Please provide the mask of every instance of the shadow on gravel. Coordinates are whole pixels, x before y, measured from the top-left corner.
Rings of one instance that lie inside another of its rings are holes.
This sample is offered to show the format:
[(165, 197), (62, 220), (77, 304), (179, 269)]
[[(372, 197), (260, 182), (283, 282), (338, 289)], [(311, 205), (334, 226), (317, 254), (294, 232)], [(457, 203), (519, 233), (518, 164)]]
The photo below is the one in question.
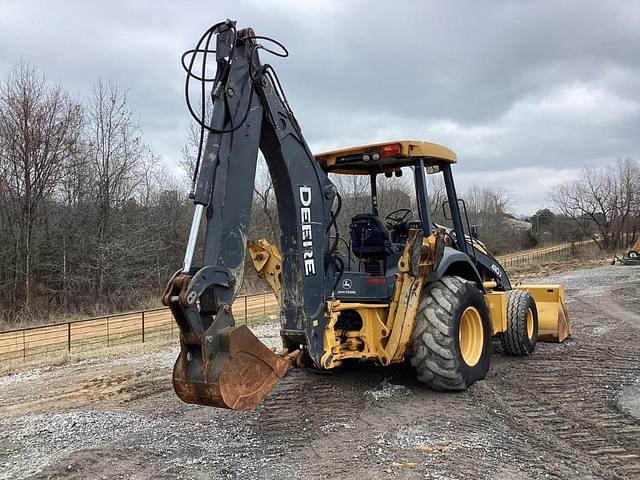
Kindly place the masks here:
[(307, 369), (305, 370), (312, 377), (334, 378), (337, 383), (344, 383), (355, 386), (361, 386), (367, 389), (378, 385), (384, 381), (393, 384), (401, 385), (411, 389), (418, 388), (425, 388), (415, 379), (415, 370), (409, 365), (404, 363), (383, 367), (367, 361), (352, 360), (344, 362), (340, 367), (330, 371)]

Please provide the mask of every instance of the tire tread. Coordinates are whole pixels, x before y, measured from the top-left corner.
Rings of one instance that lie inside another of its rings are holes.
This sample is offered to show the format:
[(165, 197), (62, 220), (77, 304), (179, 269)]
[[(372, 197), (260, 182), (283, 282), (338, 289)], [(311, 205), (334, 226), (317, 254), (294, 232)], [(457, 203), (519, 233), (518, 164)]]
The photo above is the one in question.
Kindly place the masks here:
[(416, 317), (416, 323), (412, 337), (412, 346), (409, 358), (410, 363), (416, 370), (418, 380), (437, 390), (464, 390), (469, 386), (462, 375), (459, 366), (460, 359), (457, 344), (454, 338), (452, 319), (457, 308), (461, 306), (463, 299), (469, 288), (477, 288), (473, 283), (456, 276), (445, 276), (439, 281), (425, 288)]
[(530, 355), (535, 347), (535, 342), (532, 344), (528, 336), (527, 329), (527, 312), (529, 308), (531, 295), (526, 290), (511, 290), (507, 292), (507, 329), (500, 337), (501, 342), (504, 352), (510, 355), (519, 356), (525, 356)]

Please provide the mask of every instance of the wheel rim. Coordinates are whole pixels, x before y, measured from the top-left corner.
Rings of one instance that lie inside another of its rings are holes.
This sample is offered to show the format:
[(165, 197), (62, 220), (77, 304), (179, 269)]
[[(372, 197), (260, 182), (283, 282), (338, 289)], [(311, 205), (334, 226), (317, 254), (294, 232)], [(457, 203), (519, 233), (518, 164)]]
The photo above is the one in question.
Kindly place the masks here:
[(459, 342), (461, 354), (464, 361), (468, 366), (475, 366), (479, 361), (482, 353), (484, 341), (483, 326), (481, 316), (479, 312), (475, 307), (469, 306), (464, 311), (461, 318), (459, 330)]
[(527, 311), (527, 334), (529, 339), (532, 339), (534, 333), (534, 329), (533, 314), (530, 308)]

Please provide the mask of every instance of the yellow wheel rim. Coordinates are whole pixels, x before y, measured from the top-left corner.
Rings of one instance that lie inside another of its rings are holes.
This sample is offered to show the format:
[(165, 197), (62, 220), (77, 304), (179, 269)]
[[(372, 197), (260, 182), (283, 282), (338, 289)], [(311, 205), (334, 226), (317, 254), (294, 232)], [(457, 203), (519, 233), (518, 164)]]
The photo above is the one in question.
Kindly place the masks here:
[(479, 361), (482, 353), (484, 341), (484, 336), (482, 320), (479, 312), (475, 307), (469, 306), (464, 311), (461, 318), (459, 330), (459, 342), (461, 354), (466, 364), (471, 367), (476, 365)]
[(527, 334), (529, 339), (533, 338), (534, 328), (533, 315), (531, 309), (527, 309)]

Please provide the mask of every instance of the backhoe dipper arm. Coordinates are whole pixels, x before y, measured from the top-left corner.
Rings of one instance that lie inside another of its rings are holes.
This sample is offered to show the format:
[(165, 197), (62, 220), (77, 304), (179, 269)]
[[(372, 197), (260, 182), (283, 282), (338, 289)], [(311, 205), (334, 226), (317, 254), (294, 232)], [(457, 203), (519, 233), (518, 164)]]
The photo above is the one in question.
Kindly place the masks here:
[[(197, 178), (194, 195), (195, 211), (183, 267), (168, 283), (162, 302), (170, 307), (180, 329), (181, 352), (174, 368), (174, 387), (179, 397), (187, 402), (238, 409), (251, 408), (260, 402), (286, 372), (289, 365), (288, 361), (272, 353), (244, 327), (235, 328), (232, 305), (242, 281), (258, 150), (262, 151), (274, 184), (280, 223), (283, 264), (282, 281), (282, 334), (285, 346), (290, 351), (306, 347), (312, 360), (319, 364), (322, 346), (324, 286), (331, 207), (337, 191), (311, 154), (270, 66), (260, 64), (255, 34), (251, 29), (236, 31), (235, 22), (227, 21), (215, 28), (217, 70), (212, 89), (213, 109), (205, 148)], [(200, 252), (203, 264), (200, 268), (191, 266), (196, 258), (201, 218), (204, 213), (206, 219), (205, 238)]]

